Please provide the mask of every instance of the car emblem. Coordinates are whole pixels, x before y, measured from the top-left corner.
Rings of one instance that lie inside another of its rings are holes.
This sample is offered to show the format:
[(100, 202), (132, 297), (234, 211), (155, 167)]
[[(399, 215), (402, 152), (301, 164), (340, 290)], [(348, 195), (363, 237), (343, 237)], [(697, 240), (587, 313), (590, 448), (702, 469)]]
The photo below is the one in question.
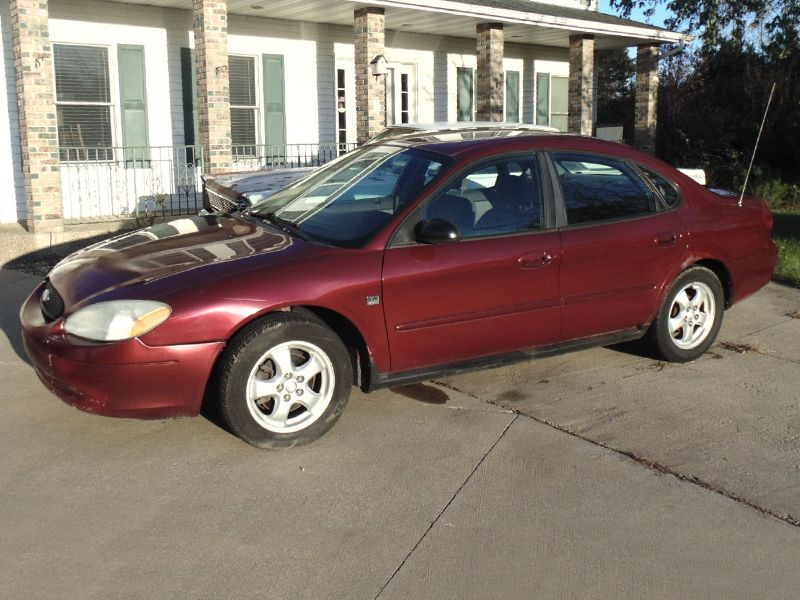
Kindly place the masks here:
[(379, 294), (374, 296), (367, 296), (366, 298), (366, 302), (367, 306), (372, 306), (379, 305), (380, 303), (380, 298)]

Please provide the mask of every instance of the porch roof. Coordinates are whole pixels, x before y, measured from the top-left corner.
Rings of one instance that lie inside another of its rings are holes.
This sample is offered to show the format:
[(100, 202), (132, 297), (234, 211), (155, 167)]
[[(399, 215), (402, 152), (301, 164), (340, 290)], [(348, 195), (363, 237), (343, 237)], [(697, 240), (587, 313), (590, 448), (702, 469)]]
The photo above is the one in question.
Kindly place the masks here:
[[(675, 43), (692, 40), (690, 36), (651, 25), (587, 9), (573, 8), (551, 3), (526, 0), (345, 0), (339, 1), (321, 0), (228, 0), (228, 12), (232, 15), (243, 15), (297, 21), (353, 26), (353, 11), (369, 5), (386, 8), (386, 30), (450, 36), (474, 39), (476, 25), (485, 22), (499, 22), (504, 24), (506, 42), (568, 48), (570, 34), (594, 34), (597, 49), (626, 47), (647, 43)], [(191, 9), (192, 0), (126, 0), (127, 3)]]

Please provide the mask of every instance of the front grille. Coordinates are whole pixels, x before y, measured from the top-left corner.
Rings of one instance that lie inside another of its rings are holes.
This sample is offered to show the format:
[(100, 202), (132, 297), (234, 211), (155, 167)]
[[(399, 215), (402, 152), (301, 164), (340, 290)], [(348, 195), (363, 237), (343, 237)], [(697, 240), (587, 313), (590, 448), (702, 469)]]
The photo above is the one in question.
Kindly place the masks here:
[(212, 190), (207, 188), (206, 190), (211, 208), (213, 211), (230, 213), (247, 208), (247, 201), (235, 202), (219, 194)]
[(40, 298), (41, 311), (46, 322), (50, 322), (54, 321), (62, 316), (65, 308), (63, 300), (59, 293), (55, 289), (49, 280)]

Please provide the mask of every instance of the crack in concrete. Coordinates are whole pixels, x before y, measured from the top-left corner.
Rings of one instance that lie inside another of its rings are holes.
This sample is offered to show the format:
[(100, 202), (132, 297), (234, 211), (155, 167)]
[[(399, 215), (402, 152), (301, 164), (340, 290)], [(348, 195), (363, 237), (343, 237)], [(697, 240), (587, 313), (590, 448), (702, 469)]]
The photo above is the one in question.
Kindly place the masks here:
[[(399, 565), (392, 574), (382, 586), (372, 600), (377, 600), (427, 536), (432, 529), (477, 471), (507, 432), (519, 416), (519, 412), (511, 410), (514, 415), (495, 441), (488, 449), (481, 458), (466, 478), (457, 489), (445, 505), (439, 512), (422, 535), (403, 559)], [(466, 395), (473, 397), (469, 394)]]
[(645, 467), (661, 474), (671, 476), (681, 481), (686, 482), (744, 505), (760, 513), (793, 526), (800, 528), (800, 519), (796, 518), (790, 514), (782, 515), (737, 494), (693, 475), (685, 475), (668, 466), (630, 451), (624, 450), (590, 438), (556, 423), (539, 417), (522, 413), (518, 410), (496, 401), (484, 399), (446, 383), (435, 382), (450, 389), (496, 406), (513, 411), (514, 413), (596, 446), (624, 456)]
[[(758, 345), (746, 344), (749, 348), (748, 351), (764, 356), (780, 360), (794, 364), (800, 364), (800, 360), (797, 360), (782, 356), (776, 353), (761, 349)], [(792, 318), (777, 324), (766, 327), (760, 330), (740, 337), (733, 341), (721, 340), (717, 340), (714, 346), (719, 346), (727, 350), (736, 352), (736, 350), (731, 350), (725, 347), (725, 344), (735, 345), (740, 345), (739, 340), (746, 338), (792, 321)]]

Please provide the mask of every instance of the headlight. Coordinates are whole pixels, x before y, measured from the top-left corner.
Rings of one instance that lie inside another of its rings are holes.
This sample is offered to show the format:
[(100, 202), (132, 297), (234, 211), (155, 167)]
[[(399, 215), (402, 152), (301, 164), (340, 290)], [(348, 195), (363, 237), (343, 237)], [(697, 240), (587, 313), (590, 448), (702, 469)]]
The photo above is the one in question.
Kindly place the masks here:
[(171, 308), (167, 305), (159, 302), (140, 300), (119, 300), (93, 304), (79, 310), (67, 318), (64, 324), (64, 329), (70, 334), (87, 339), (99, 341), (120, 341), (144, 335), (165, 321), (171, 315)]

